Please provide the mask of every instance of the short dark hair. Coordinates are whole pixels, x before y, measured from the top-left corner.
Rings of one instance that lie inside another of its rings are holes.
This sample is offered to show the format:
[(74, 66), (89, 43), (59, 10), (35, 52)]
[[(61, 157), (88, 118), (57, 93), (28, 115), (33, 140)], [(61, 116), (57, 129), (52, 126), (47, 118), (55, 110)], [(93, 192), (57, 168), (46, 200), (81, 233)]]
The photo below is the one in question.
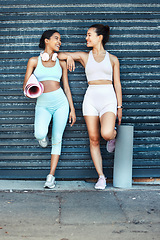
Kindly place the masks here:
[(45, 49), (45, 39), (50, 39), (50, 38), (53, 34), (57, 32), (58, 33), (60, 33), (56, 30), (46, 30), (42, 35), (40, 39), (39, 46), (39, 48), (44, 49)]
[(104, 47), (106, 43), (107, 43), (109, 39), (110, 29), (108, 25), (104, 26), (106, 25), (100, 24), (95, 24), (89, 27), (91, 28), (95, 28), (96, 30), (96, 32), (98, 36), (101, 35), (103, 36), (103, 40), (102, 41), (103, 47)]

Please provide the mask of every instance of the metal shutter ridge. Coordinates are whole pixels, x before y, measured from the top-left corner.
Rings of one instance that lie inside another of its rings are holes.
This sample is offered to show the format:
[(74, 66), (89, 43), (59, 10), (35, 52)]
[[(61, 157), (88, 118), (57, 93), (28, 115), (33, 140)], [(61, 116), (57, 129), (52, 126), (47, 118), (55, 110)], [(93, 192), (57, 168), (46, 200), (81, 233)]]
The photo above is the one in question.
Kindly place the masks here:
[[(128, 1), (117, 0), (101, 1), (90, 1), (93, 3), (88, 3), (88, 1), (57, 1), (49, 0), (43, 1), (37, 0), (34, 5), (32, 0), (20, 1), (1, 0), (0, 13), (1, 28), (0, 39), (0, 128), (1, 132), (0, 137), (0, 179), (41, 179), (45, 177), (49, 170), (50, 166), (50, 145), (45, 149), (39, 147), (38, 143), (34, 137), (34, 114), (35, 100), (29, 99), (23, 96), (22, 86), (28, 59), (33, 56), (37, 56), (40, 52), (38, 45), (41, 34), (48, 29), (56, 29), (61, 33), (62, 39), (61, 51), (88, 51), (86, 44), (85, 38), (88, 27), (95, 23), (109, 24), (111, 30), (110, 40), (106, 47), (107, 50), (119, 58), (121, 67), (121, 80), (123, 92), (123, 103), (124, 107), (122, 124), (134, 124), (134, 139), (133, 172), (133, 177), (160, 177), (160, 105), (159, 101), (160, 87), (160, 25), (160, 5), (151, 0), (146, 4), (135, 0), (133, 4)], [(62, 152), (56, 173), (57, 178), (72, 179), (84, 179), (97, 177), (97, 175), (90, 156), (88, 135), (81, 108), (84, 94), (87, 87), (87, 83), (83, 67), (76, 62), (76, 69), (73, 73), (69, 73), (69, 81), (76, 110), (77, 122), (72, 128), (67, 124), (64, 135)], [(107, 152), (105, 147), (106, 143), (102, 138), (101, 147), (104, 167), (106, 176), (112, 178), (114, 155)], [(49, 138), (51, 134), (49, 130)]]

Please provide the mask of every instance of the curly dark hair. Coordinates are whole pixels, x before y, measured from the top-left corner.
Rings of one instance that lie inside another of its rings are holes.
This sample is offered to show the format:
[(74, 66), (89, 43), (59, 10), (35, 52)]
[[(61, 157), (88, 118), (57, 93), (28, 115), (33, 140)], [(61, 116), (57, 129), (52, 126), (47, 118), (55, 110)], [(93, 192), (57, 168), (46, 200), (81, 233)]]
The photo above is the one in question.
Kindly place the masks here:
[(53, 34), (57, 32), (58, 33), (60, 33), (56, 30), (46, 30), (42, 35), (40, 39), (39, 46), (39, 48), (44, 49), (45, 49), (45, 39), (50, 39), (50, 38)]

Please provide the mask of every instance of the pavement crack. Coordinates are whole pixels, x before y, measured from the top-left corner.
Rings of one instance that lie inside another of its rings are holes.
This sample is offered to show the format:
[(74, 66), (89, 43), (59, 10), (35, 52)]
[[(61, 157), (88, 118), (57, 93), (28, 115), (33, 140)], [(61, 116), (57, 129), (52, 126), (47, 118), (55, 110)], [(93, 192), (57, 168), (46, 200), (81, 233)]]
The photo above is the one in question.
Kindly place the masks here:
[(61, 216), (62, 212), (61, 209), (62, 201), (62, 197), (59, 197), (59, 219), (58, 223), (61, 224)]
[(119, 199), (116, 192), (114, 192), (114, 195), (122, 212), (123, 213), (126, 220), (128, 223), (129, 220), (124, 210), (123, 211), (122, 203)]

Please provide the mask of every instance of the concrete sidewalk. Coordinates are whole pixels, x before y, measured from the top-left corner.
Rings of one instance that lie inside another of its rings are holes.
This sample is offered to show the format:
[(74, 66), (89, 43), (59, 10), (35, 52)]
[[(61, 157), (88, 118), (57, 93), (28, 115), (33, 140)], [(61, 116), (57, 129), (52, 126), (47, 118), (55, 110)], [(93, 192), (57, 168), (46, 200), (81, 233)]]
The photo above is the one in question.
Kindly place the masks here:
[(121, 240), (121, 239), (128, 240), (158, 240), (160, 232), (160, 185), (135, 184), (132, 189), (114, 189), (111, 184), (107, 187), (105, 191), (98, 191), (94, 190), (94, 182), (74, 181), (68, 182), (58, 181), (55, 190), (43, 190), (43, 181), (10, 181), (4, 180), (0, 182), (0, 240), (19, 240), (23, 239), (34, 240), (82, 240), (98, 240), (102, 239)]
[[(17, 180), (0, 180), (0, 191), (11, 190), (9, 191), (18, 190), (22, 191), (25, 190), (29, 190), (29, 191), (33, 190), (33, 191), (37, 190), (44, 191), (43, 185), (44, 186), (45, 181), (41, 181)], [(91, 180), (92, 181), (87, 180), (89, 181), (56, 181), (56, 187), (53, 189), (51, 191), (96, 191), (94, 188), (95, 182)], [(131, 189), (155, 189), (159, 190), (160, 188), (160, 183), (159, 178), (157, 181), (155, 180), (151, 182), (134, 182)], [(109, 190), (116, 191), (122, 191), (125, 189), (118, 188), (114, 188), (112, 183), (107, 183), (107, 188), (103, 191), (111, 191)], [(51, 190), (44, 190), (46, 191), (50, 191)]]

